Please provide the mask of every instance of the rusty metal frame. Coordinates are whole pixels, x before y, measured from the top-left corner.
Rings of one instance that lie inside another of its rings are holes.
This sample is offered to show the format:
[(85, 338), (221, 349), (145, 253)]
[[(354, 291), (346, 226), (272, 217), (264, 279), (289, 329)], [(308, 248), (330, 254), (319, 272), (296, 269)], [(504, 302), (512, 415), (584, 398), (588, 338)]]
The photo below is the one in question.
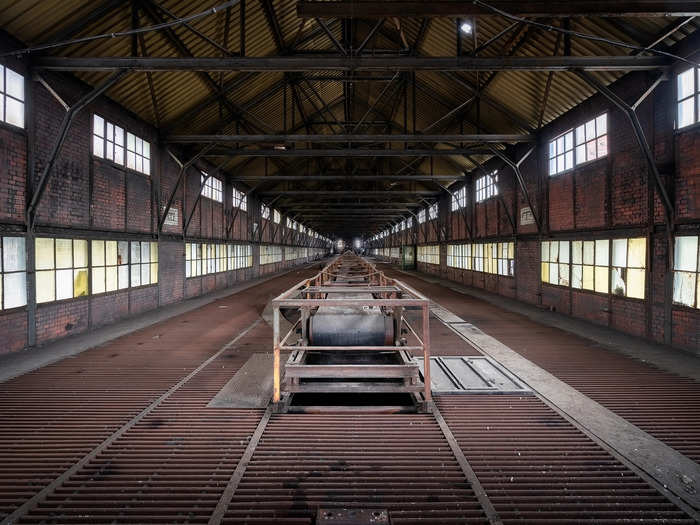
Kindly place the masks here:
[[(430, 373), (430, 332), (429, 326), (430, 300), (412, 288), (397, 280), (388, 277), (371, 263), (353, 254), (346, 253), (336, 258), (315, 276), (300, 282), (274, 299), (271, 304), (273, 309), (273, 403), (279, 404), (282, 397), (281, 372), (280, 356), (282, 352), (305, 351), (421, 351), (425, 360), (423, 396), (425, 410), (432, 410), (432, 403)], [(295, 332), (302, 319), (306, 319), (312, 309), (320, 306), (385, 307), (393, 307), (399, 329), (395, 334), (393, 345), (381, 346), (308, 346), (304, 339), (302, 345), (288, 344), (288, 341)], [(360, 284), (342, 283), (334, 283), (333, 279), (339, 266), (350, 257), (354, 258), (365, 270), (367, 281)], [(285, 336), (281, 338), (280, 327), (280, 308), (298, 308), (301, 312), (300, 318)], [(344, 290), (367, 292), (378, 298), (368, 299), (327, 299), (326, 294), (330, 291), (336, 292)], [(403, 310), (407, 307), (420, 308), (422, 315), (422, 330), (420, 336), (403, 315)], [(404, 325), (419, 343), (415, 346), (401, 345), (399, 341), (401, 330)]]

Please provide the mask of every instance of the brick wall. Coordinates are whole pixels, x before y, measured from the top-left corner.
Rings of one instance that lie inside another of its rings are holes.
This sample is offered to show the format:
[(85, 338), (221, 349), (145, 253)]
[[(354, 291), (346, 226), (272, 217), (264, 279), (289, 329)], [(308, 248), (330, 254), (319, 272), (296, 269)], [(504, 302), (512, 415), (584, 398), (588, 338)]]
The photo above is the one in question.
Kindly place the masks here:
[[(668, 259), (668, 247), (663, 206), (649, 174), (646, 161), (625, 115), (601, 97), (594, 96), (543, 128), (539, 133), (539, 143), (520, 168), (536, 215), (543, 219), (541, 237), (535, 225), (520, 224), (520, 209), (528, 204), (516, 183), (513, 172), (497, 158), (486, 163), (485, 170), (499, 170), (499, 188), (505, 208), (498, 198), (475, 204), (473, 178), (467, 185), (467, 213), (451, 212), (449, 206), (440, 206), (441, 218), (449, 224), (447, 240), (441, 242), (473, 242), (516, 241), (516, 263), (515, 278), (454, 269), (441, 272), (437, 266), (418, 264), (419, 271), (441, 275), (451, 280), (537, 305), (627, 333), (700, 353), (700, 310), (672, 304), (672, 265)], [(647, 260), (647, 292), (644, 301), (540, 283), (540, 239), (588, 239), (646, 236), (649, 253)], [(675, 206), (678, 234), (700, 235), (700, 126), (674, 131), (675, 105), (675, 82), (661, 84), (638, 108), (637, 113)], [(552, 177), (547, 174), (548, 141), (604, 112), (608, 113), (608, 155)], [(634, 102), (649, 84), (651, 78), (636, 72), (615, 83), (614, 90), (628, 102)], [(518, 222), (518, 235), (512, 236), (505, 209), (514, 209), (514, 201), (518, 207), (513, 211)], [(401, 238), (392, 236), (376, 243), (377, 247), (402, 245)], [(531, 145), (521, 145), (509, 150), (511, 157), (520, 158)], [(418, 244), (434, 241), (433, 235), (426, 240), (421, 226), (418, 231)], [(474, 236), (470, 239), (464, 222), (465, 215)], [(481, 175), (480, 171), (466, 176)]]
[[(0, 311), (0, 353), (20, 350), (28, 346), (30, 334), (35, 331), (35, 344), (41, 344), (109, 324), (165, 305), (226, 288), (238, 282), (278, 272), (308, 262), (304, 258), (259, 268), (257, 262), (250, 268), (186, 279), (183, 225), (189, 213), (194, 209), (186, 241), (224, 244), (237, 241), (256, 243), (263, 240), (249, 237), (248, 212), (231, 209), (231, 186), (224, 173), (224, 204), (197, 197), (200, 190), (200, 169), (213, 173), (213, 166), (200, 162), (188, 169), (184, 183), (179, 183), (180, 165), (165, 151), (158, 147), (156, 130), (108, 99), (99, 98), (78, 114), (73, 121), (58, 155), (37, 213), (37, 235), (74, 238), (159, 241), (159, 284), (57, 302)], [(7, 229), (16, 234), (23, 234), (27, 201), (28, 143), (33, 138), (35, 145), (35, 161), (31, 184), (37, 184), (55, 141), (66, 110), (41, 83), (26, 80), (27, 99), (26, 130), (0, 123), (0, 231)], [(92, 155), (92, 120), (95, 113), (151, 143), (151, 175), (146, 175)], [(46, 73), (46, 77), (61, 98), (71, 105), (89, 89), (74, 78)], [(268, 226), (264, 239), (275, 244), (321, 245), (298, 231), (291, 235), (284, 226), (284, 216), (281, 225)], [(171, 194), (178, 218), (177, 224), (166, 224), (158, 234), (158, 219)], [(260, 205), (250, 198), (249, 212)], [(35, 326), (27, 325), (33, 311), (35, 315)], [(182, 162), (189, 160), (175, 150), (176, 157)], [(15, 70), (22, 71), (21, 65), (12, 63)], [(30, 272), (27, 280), (33, 285)]]

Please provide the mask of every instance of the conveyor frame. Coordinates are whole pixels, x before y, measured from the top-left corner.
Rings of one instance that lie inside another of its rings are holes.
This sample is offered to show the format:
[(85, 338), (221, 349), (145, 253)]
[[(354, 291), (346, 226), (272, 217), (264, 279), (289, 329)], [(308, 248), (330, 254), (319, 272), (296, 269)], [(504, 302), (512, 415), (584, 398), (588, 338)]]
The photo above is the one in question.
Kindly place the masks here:
[[(312, 351), (337, 352), (401, 352), (403, 356), (410, 356), (411, 352), (421, 352), (425, 363), (430, 363), (430, 334), (429, 330), (430, 300), (400, 281), (387, 276), (366, 260), (355, 255), (346, 253), (337, 257), (316, 275), (299, 283), (272, 300), (273, 318), (273, 404), (279, 405), (282, 397), (280, 353), (287, 352), (297, 355)], [(315, 346), (310, 344), (307, 326), (313, 309), (322, 306), (346, 306), (358, 308), (374, 308), (391, 309), (395, 325), (393, 344), (378, 346)], [(429, 364), (423, 372), (424, 381), (422, 388), (416, 388), (415, 384), (406, 386), (405, 392), (422, 390), (422, 409), (430, 410), (432, 405)], [(284, 337), (280, 336), (281, 309), (299, 309), (299, 317)], [(403, 315), (404, 308), (419, 309), (421, 313), (422, 328), (419, 334)], [(371, 298), (327, 299), (327, 293), (360, 292), (370, 294)], [(349, 264), (359, 266), (363, 271), (350, 274), (351, 281), (347, 281), (348, 274), (343, 274), (344, 282), (333, 281), (339, 276), (338, 269)], [(352, 379), (352, 365), (333, 365), (338, 377), (343, 377), (344, 369), (350, 373), (345, 377)], [(402, 337), (402, 332), (411, 334), (415, 340), (410, 346)], [(301, 330), (301, 338), (293, 338)], [(287, 391), (299, 391), (294, 386)]]

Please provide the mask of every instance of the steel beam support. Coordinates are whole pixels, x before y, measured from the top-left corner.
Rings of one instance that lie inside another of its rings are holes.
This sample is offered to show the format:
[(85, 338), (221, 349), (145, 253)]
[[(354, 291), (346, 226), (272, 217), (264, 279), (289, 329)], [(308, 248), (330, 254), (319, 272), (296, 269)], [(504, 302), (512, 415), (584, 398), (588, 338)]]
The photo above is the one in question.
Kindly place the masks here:
[(118, 81), (126, 75), (126, 71), (118, 71), (109, 77), (78, 100), (65, 114), (56, 140), (42, 172), (29, 204), (27, 206), (25, 218), (27, 231), (33, 231), (36, 217), (36, 211), (46, 188), (53, 167), (64, 142), (71, 124), (76, 115), (89, 104), (111, 87), (115, 85)]
[[(532, 17), (643, 17), (689, 16), (700, 14), (700, 2), (690, 1), (642, 1), (620, 0), (613, 2), (603, 2), (592, 0), (572, 0), (568, 2), (553, 2), (545, 0), (489, 0), (489, 5), (510, 14)], [(359, 2), (355, 0), (335, 1), (314, 1), (298, 0), (297, 5), (297, 16), (304, 18), (326, 17), (332, 18), (423, 17), (450, 17), (495, 15), (495, 11), (479, 5), (475, 2), (461, 2), (452, 0), (412, 1), (400, 0), (388, 2), (384, 1), (371, 1)]]
[(263, 157), (267, 158), (288, 157), (389, 157), (432, 157), (455, 156), (477, 154), (490, 154), (490, 150), (484, 149), (453, 148), (455, 149), (336, 149), (291, 149), (287, 150), (267, 149), (232, 149), (207, 153), (206, 157), (212, 158), (219, 157)]
[(559, 71), (583, 70), (588, 71), (627, 71), (652, 70), (666, 67), (672, 64), (670, 58), (655, 56), (521, 56), (487, 57), (473, 56), (445, 57), (405, 56), (379, 57), (350, 56), (346, 57), (306, 56), (244, 57), (59, 57), (44, 56), (34, 58), (32, 65), (35, 69), (62, 71), (104, 71), (125, 69), (131, 71), (191, 71), (206, 72), (223, 71), (294, 72), (335, 70), (340, 71)]
[(384, 142), (397, 143), (412, 142), (433, 143), (509, 143), (536, 142), (536, 135), (528, 134), (423, 134), (419, 133), (407, 134), (352, 134), (343, 134), (326, 135), (318, 134), (254, 134), (228, 135), (206, 134), (184, 135), (172, 135), (166, 138), (165, 142), (189, 144), (194, 143), (225, 143), (230, 142), (250, 144), (308, 143), (379, 143)]

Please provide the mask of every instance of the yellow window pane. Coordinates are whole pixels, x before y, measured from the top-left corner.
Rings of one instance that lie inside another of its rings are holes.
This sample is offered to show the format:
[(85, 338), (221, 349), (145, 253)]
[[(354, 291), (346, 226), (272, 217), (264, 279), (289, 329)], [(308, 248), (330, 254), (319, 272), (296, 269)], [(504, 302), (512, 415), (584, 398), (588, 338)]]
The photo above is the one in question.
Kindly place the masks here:
[(508, 258), (513, 259), (514, 257), (514, 244), (515, 243), (511, 242), (509, 243), (508, 244)]
[(72, 240), (68, 239), (55, 239), (56, 253), (56, 268), (72, 268), (73, 264), (72, 253)]
[(151, 262), (158, 262), (158, 244), (154, 242), (151, 242), (150, 245), (151, 258)]
[(46, 270), (55, 268), (54, 261), (54, 239), (48, 238), (35, 238), (35, 248), (36, 270)]
[(646, 256), (646, 238), (635, 238), (629, 239), (628, 250), (628, 267), (633, 268), (645, 268)]
[(105, 261), (106, 265), (112, 266), (117, 265), (118, 258), (117, 251), (117, 241), (105, 241)]
[(609, 248), (610, 244), (609, 240), (606, 239), (602, 240), (595, 240), (595, 266), (609, 266)]
[(74, 267), (79, 268), (88, 267), (88, 244), (86, 240), (74, 240), (73, 243)]
[(105, 291), (112, 291), (117, 290), (118, 286), (118, 274), (116, 266), (110, 266), (105, 269)]
[(583, 264), (588, 265), (594, 265), (594, 245), (595, 247), (594, 241), (584, 241), (583, 246)]
[(595, 266), (595, 291), (602, 293), (608, 293), (609, 290), (608, 285), (608, 275), (609, 271), (607, 266)]
[(36, 297), (37, 303), (49, 302), (55, 300), (55, 272), (51, 270), (36, 271)]
[(582, 281), (583, 289), (590, 290), (594, 290), (594, 271), (593, 266), (584, 266), (582, 274)]
[(627, 296), (634, 298), (644, 299), (645, 293), (645, 270), (641, 269), (628, 269), (627, 274)]
[(158, 281), (158, 263), (151, 263), (150, 276), (150, 283), (155, 285)]
[(92, 267), (92, 294), (98, 294), (106, 292), (105, 285), (105, 267)]
[(88, 294), (88, 274), (87, 269), (79, 269), (74, 271), (74, 297), (84, 296)]
[(92, 258), (92, 266), (105, 266), (105, 242), (101, 240), (94, 240), (91, 242)]

